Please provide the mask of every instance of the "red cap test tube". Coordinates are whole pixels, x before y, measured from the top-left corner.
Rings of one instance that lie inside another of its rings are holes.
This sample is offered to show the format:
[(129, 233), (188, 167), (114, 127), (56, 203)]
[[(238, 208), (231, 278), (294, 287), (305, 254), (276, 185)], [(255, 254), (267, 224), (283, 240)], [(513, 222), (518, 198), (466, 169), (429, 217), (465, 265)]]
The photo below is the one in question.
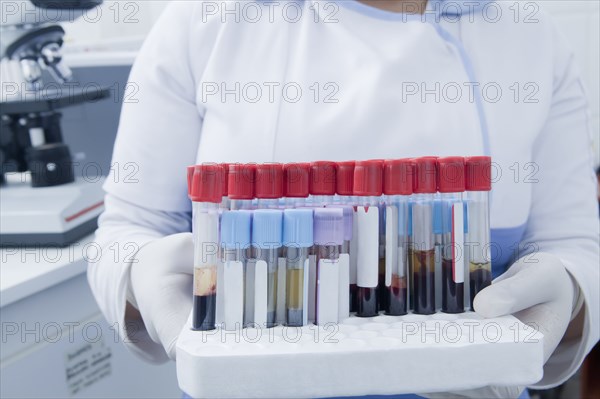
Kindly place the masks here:
[(196, 330), (211, 330), (215, 328), (217, 285), (217, 270), (219, 251), (219, 206), (222, 202), (223, 194), (222, 188), (224, 175), (222, 167), (216, 164), (195, 165), (192, 172), (188, 168), (188, 189), (193, 206), (194, 263), (193, 284), (193, 307), (192, 328)]

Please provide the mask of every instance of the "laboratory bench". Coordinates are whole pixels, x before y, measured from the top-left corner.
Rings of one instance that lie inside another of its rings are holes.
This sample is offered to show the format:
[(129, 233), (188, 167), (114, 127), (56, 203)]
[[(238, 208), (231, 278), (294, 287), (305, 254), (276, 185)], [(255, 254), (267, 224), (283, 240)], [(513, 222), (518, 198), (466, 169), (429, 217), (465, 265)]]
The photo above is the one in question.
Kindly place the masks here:
[(181, 392), (178, 387), (174, 362), (158, 366), (146, 364), (129, 352), (119, 340), (115, 326), (110, 326), (103, 317), (88, 285), (86, 273), (88, 259), (93, 259), (96, 246), (92, 241), (91, 235), (68, 247), (1, 248), (0, 279), (0, 319), (2, 331), (0, 358), (0, 397), (12, 398), (27, 397), (68, 397), (77, 398), (100, 397), (140, 397), (181, 398)]

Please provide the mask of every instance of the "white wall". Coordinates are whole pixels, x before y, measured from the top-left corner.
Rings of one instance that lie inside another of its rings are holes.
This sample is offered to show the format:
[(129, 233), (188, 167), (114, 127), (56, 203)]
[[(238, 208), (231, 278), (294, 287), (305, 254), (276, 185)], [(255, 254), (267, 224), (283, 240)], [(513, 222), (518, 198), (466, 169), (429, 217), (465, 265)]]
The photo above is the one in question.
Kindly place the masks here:
[[(596, 164), (600, 163), (600, 41), (600, 3), (596, 0), (543, 0), (538, 2), (553, 15), (557, 24), (570, 42), (575, 52), (586, 87), (590, 104), (593, 130), (594, 150), (596, 158)], [(96, 17), (91, 11), (87, 22), (82, 19), (65, 26), (69, 41), (75, 43), (106, 40), (118, 40), (129, 37), (138, 37), (142, 40), (169, 1), (142, 1), (122, 0), (120, 1), (105, 1)]]
[(96, 42), (103, 40), (109, 40), (131, 37), (142, 37), (146, 35), (169, 1), (149, 0), (138, 1), (132, 0), (123, 0), (119, 1), (105, 0), (101, 7), (87, 12), (84, 16), (72, 23), (68, 23), (63, 25), (67, 33), (67, 43)]

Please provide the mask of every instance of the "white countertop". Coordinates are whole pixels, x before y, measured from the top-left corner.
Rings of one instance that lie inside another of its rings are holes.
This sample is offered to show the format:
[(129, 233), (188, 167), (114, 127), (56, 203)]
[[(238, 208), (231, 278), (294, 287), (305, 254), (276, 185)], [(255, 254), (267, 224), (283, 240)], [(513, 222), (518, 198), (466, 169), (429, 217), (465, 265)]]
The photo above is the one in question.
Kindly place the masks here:
[(90, 235), (65, 248), (52, 247), (8, 248), (0, 248), (0, 308), (37, 293), (47, 288), (86, 272), (88, 259), (98, 256), (96, 251), (97, 247), (90, 244), (94, 235)]

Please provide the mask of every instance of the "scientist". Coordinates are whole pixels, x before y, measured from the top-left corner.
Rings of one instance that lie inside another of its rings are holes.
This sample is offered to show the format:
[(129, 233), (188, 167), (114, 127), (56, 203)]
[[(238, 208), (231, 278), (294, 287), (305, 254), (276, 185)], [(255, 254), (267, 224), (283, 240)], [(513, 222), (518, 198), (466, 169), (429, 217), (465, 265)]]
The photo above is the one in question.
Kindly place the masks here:
[[(114, 169), (106, 184), (106, 210), (100, 220), (96, 239), (105, 250), (102, 260), (89, 266), (89, 280), (98, 303), (110, 323), (120, 323), (122, 336), (130, 350), (152, 363), (174, 358), (177, 337), (191, 310), (192, 259), (191, 206), (186, 194), (186, 165), (205, 162), (254, 162), (396, 158), (429, 155), (491, 155), (495, 163), (491, 218), (494, 276), (502, 275), (475, 299), (475, 311), (488, 318), (512, 313), (525, 322), (534, 322), (544, 334), (545, 368), (537, 389), (561, 384), (574, 373), (599, 337), (599, 231), (586, 99), (572, 53), (545, 13), (533, 3), (514, 2), (365, 0), (252, 2), (191, 1), (171, 2), (143, 45), (129, 79), (135, 91), (126, 96), (114, 151)], [(522, 388), (490, 388), (460, 393), (472, 397), (518, 397)], [(127, 176), (114, 170), (119, 165), (136, 165), (136, 175)], [(133, 258), (125, 255), (132, 244), (138, 249)], [(119, 260), (108, 248), (121, 248)]]

